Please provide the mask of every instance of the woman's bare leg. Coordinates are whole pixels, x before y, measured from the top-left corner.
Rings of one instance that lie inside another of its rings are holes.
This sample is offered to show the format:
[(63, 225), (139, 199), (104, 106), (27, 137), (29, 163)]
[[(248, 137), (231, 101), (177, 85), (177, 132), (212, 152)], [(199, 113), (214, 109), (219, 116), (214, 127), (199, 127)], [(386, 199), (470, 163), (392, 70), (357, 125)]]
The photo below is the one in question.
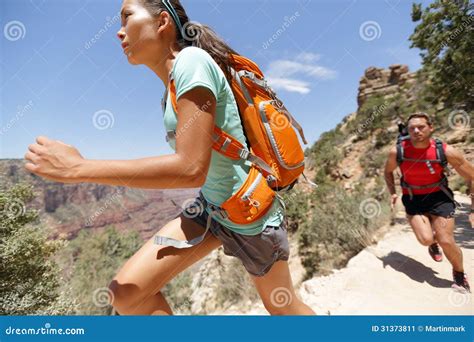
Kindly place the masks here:
[[(109, 287), (113, 295), (113, 307), (122, 315), (172, 314), (171, 309), (160, 291), (166, 284), (178, 274), (193, 264), (206, 256), (213, 250), (219, 247), (222, 243), (214, 236), (209, 231), (204, 240), (196, 246), (185, 249), (155, 245), (153, 237), (127, 261), (114, 278)], [(181, 214), (179, 217), (171, 221), (160, 230), (160, 235), (182, 240), (188, 240), (198, 236), (204, 232), (204, 227)]]
[(276, 261), (268, 273), (261, 277), (250, 275), (253, 281), (267, 311), (272, 315), (315, 315), (314, 311), (297, 297), (293, 287), (291, 276), (287, 261)]

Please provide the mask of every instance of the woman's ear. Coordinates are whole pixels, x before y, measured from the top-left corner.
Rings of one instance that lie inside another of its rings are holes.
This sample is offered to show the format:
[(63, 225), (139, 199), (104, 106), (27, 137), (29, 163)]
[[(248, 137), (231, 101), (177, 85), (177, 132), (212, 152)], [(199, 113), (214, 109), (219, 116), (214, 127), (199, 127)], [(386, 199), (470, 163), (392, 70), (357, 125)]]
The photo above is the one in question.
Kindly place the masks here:
[(170, 19), (171, 19), (167, 11), (162, 11), (159, 15), (157, 19), (156, 26), (157, 32), (158, 34), (165, 30), (169, 23), (170, 23)]

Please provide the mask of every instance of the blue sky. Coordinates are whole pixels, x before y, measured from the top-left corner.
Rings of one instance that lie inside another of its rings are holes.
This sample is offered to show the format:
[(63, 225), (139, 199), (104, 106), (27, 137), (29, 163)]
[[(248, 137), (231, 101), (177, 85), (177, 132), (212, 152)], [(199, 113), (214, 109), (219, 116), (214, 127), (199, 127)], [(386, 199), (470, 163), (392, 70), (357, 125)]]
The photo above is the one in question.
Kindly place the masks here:
[[(160, 101), (164, 90), (163, 84), (152, 71), (143, 66), (133, 66), (128, 63), (116, 35), (121, 21), (114, 19), (121, 7), (121, 0), (0, 0), (0, 67), (0, 158), (22, 158), (28, 146), (39, 134), (61, 140), (78, 148), (84, 157), (91, 159), (130, 159), (172, 153), (165, 140)], [(304, 127), (310, 147), (322, 133), (335, 127), (343, 117), (357, 109), (357, 87), (365, 69), (370, 66), (385, 67), (396, 63), (407, 64), (412, 71), (420, 69), (419, 51), (410, 48), (408, 38), (415, 26), (410, 17), (412, 1), (398, 0), (281, 0), (277, 1), (195, 0), (181, 0), (191, 20), (212, 26), (234, 49), (258, 63), (287, 107)]]

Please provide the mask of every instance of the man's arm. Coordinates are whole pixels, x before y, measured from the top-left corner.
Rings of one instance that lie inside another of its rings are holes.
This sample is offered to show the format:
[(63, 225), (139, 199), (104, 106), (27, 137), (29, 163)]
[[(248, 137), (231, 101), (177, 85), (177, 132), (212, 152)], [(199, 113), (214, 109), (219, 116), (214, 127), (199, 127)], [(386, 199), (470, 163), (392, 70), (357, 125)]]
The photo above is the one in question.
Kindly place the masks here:
[(397, 167), (398, 167), (396, 158), (397, 152), (396, 147), (393, 147), (390, 151), (385, 165), (384, 176), (387, 187), (391, 195), (391, 201), (392, 209), (395, 204), (397, 200), (398, 197), (396, 193), (395, 185), (394, 174), (393, 174)]
[(448, 145), (446, 149), (446, 156), (449, 164), (454, 167), (457, 173), (467, 181), (470, 185), (470, 189), (473, 189), (474, 175), (474, 165), (467, 161), (461, 152), (452, 147)]
[(458, 174), (465, 179), (469, 186), (470, 191), (471, 203), (471, 209), (470, 218), (471, 225), (474, 229), (474, 215), (472, 212), (474, 209), (474, 197), (472, 193), (474, 186), (474, 168), (473, 164), (466, 160), (462, 153), (454, 148), (448, 145), (446, 148), (446, 156), (449, 164), (452, 165)]

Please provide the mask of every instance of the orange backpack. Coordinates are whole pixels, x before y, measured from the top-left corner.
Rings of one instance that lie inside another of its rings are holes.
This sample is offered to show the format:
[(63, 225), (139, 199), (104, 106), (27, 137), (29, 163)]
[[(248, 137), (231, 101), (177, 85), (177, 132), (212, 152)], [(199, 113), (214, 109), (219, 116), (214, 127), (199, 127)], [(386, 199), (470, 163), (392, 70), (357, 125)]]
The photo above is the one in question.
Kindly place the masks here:
[[(296, 121), (268, 85), (260, 69), (253, 61), (238, 55), (231, 55), (231, 61), (233, 78), (231, 88), (237, 103), (245, 135), (250, 146), (245, 146), (236, 139), (216, 126), (214, 128), (214, 140), (213, 149), (218, 152), (234, 160), (243, 159), (250, 161), (265, 177), (270, 187), (276, 191), (283, 191), (292, 187), (304, 170), (304, 152), (293, 127), (297, 129), (304, 143), (307, 144), (302, 127)], [(173, 79), (171, 78), (169, 90), (173, 107), (177, 113), (176, 92)]]
[[(195, 245), (201, 241), (209, 228), (211, 216), (216, 215), (238, 224), (247, 224), (258, 220), (268, 212), (277, 196), (284, 207), (283, 199), (276, 193), (291, 189), (303, 173), (305, 165), (304, 153), (294, 128), (297, 129), (304, 143), (307, 144), (302, 128), (291, 115), (267, 83), (259, 67), (249, 59), (238, 55), (230, 55), (233, 77), (231, 87), (237, 103), (244, 133), (250, 146), (246, 146), (236, 139), (215, 125), (213, 134), (214, 142), (212, 148), (219, 153), (234, 160), (244, 159), (252, 164), (249, 174), (243, 185), (227, 200), (219, 207), (207, 203), (211, 213), (208, 218), (206, 232), (201, 236), (190, 241), (180, 241), (156, 235), (155, 244), (169, 245), (179, 248), (186, 248)], [(173, 75), (171, 75), (168, 89), (173, 108), (177, 114), (176, 92)], [(206, 202), (201, 193), (201, 201)]]

